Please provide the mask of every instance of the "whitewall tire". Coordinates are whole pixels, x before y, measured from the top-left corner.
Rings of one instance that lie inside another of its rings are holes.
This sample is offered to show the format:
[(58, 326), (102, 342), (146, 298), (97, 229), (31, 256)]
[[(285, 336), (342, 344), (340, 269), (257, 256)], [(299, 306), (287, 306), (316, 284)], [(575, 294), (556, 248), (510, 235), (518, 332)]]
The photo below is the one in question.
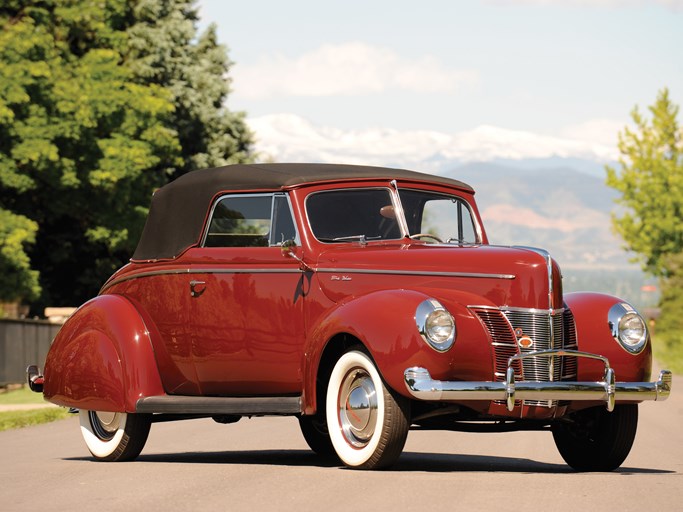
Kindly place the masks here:
[(360, 350), (353, 350), (342, 355), (335, 365), (329, 379), (326, 404), (326, 417), (330, 439), (335, 451), (344, 464), (352, 468), (363, 469), (378, 469), (390, 466), (397, 460), (403, 449), (409, 428), (409, 400), (392, 392), (385, 386), (379, 373), (370, 357)]
[(81, 432), (87, 447), (96, 460), (103, 461), (120, 461), (133, 460), (139, 455), (145, 444), (149, 433), (151, 423), (149, 415), (81, 410), (79, 412)]

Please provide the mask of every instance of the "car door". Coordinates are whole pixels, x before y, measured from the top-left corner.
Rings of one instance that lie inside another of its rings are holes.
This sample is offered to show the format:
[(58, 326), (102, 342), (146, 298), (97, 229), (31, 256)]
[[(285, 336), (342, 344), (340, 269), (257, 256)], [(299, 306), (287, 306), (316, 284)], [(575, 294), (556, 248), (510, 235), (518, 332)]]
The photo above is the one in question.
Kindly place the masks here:
[(287, 194), (234, 194), (220, 197), (213, 208), (203, 243), (201, 268), (194, 270), (192, 275), (193, 287), (190, 325), (193, 357), (201, 394), (222, 396), (301, 394), (304, 329), (303, 314), (303, 298), (300, 292), (303, 275), (296, 260), (282, 256), (281, 245), (286, 240), (298, 238)]

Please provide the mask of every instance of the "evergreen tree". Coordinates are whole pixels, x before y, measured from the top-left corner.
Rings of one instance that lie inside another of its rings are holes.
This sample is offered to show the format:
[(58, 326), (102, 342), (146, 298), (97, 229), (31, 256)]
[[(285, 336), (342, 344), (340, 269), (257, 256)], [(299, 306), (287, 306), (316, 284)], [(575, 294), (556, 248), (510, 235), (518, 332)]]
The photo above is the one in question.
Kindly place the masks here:
[(249, 147), (252, 141), (242, 114), (229, 111), (223, 106), (228, 95), (230, 81), (226, 78), (232, 63), (228, 60), (226, 48), (217, 42), (215, 25), (211, 25), (204, 33), (198, 36), (196, 26), (198, 16), (194, 1), (180, 0), (140, 0), (134, 9), (134, 17), (137, 21), (128, 32), (130, 49), (127, 63), (140, 83), (160, 84), (170, 91), (176, 109), (172, 115), (172, 123), (177, 131), (183, 154), (183, 164), (176, 169), (175, 176), (196, 169), (250, 161)]

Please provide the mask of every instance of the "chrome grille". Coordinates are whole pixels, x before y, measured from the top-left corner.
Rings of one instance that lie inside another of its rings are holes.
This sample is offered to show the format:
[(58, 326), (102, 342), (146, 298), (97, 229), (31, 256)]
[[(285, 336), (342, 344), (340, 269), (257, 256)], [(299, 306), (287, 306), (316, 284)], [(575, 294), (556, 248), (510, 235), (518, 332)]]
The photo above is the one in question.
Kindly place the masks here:
[[(495, 381), (504, 381), (507, 368), (507, 362), (510, 357), (518, 353), (516, 339), (510, 324), (500, 310), (485, 308), (472, 308), (482, 322), (485, 326), (490, 336), (493, 348)], [(515, 375), (517, 379), (522, 380), (521, 370), (518, 361), (515, 362)]]
[[(564, 348), (570, 350), (578, 350), (577, 336), (573, 314), (570, 309), (566, 309), (563, 315), (564, 327)], [(576, 357), (563, 357), (562, 380), (576, 380), (578, 374)]]
[[(577, 340), (573, 316), (569, 309), (556, 310), (552, 312), (535, 310), (505, 308), (499, 309), (484, 307), (471, 307), (471, 309), (483, 323), (490, 336), (494, 357), (494, 380), (504, 382), (508, 358), (519, 353), (527, 353), (535, 351), (562, 348), (576, 350)], [(524, 360), (512, 363), (516, 379), (530, 381), (554, 381), (575, 379), (577, 374), (576, 357), (556, 357), (525, 358)], [(557, 401), (542, 401), (526, 400), (523, 404), (550, 407), (558, 405)], [(517, 341), (522, 335), (531, 338), (533, 344), (528, 347), (520, 347)]]

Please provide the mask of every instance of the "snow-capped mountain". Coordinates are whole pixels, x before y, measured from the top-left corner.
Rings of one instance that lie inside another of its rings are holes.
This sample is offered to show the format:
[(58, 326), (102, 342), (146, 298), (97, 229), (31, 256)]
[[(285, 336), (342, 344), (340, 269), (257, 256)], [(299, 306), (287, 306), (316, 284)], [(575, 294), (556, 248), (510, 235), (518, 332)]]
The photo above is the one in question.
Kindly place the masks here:
[(357, 163), (408, 168), (428, 172), (442, 172), (453, 165), (474, 162), (489, 162), (503, 159), (513, 161), (548, 159), (576, 159), (595, 162), (606, 162), (616, 159), (616, 148), (586, 141), (541, 135), (523, 131), (517, 131), (489, 126), (481, 126), (469, 131), (451, 134), (425, 130), (403, 131), (392, 129), (341, 130), (337, 128), (317, 126), (302, 118), (291, 114), (275, 114), (249, 119), (249, 125), (256, 135), (256, 150), (265, 157), (280, 161), (303, 161)]
[(610, 215), (617, 193), (604, 184), (604, 165), (617, 159), (617, 148), (595, 143), (484, 126), (465, 132), (449, 134), (432, 131), (404, 131), (389, 129), (346, 130), (317, 126), (296, 115), (280, 114), (250, 119), (249, 124), (256, 137), (256, 149), (261, 156), (274, 161), (355, 163), (398, 167), (450, 176), (471, 184), (477, 192), (477, 200), (491, 242), (504, 245), (531, 245), (548, 249), (564, 268), (634, 269), (622, 247), (623, 243), (611, 231)]

